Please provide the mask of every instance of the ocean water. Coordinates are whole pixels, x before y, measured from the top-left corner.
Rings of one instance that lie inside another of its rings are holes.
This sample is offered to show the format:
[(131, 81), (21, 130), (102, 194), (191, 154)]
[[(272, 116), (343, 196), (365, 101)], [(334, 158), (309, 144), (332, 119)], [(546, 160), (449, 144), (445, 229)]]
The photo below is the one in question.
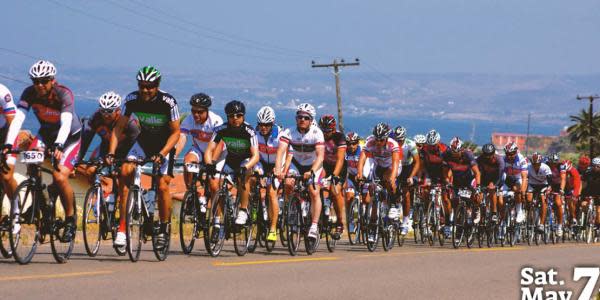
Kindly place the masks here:
[[(419, 133), (425, 134), (431, 129), (435, 129), (439, 131), (442, 136), (442, 141), (447, 142), (454, 136), (458, 136), (464, 140), (472, 140), (477, 144), (481, 145), (490, 141), (492, 132), (503, 132), (526, 133), (527, 129), (527, 122), (517, 123), (500, 123), (477, 121), (465, 121), (447, 120), (431, 118), (412, 118), (414, 119), (389, 118), (383, 119), (376, 116), (364, 116), (344, 115), (344, 122), (345, 131), (355, 131), (364, 137), (368, 136), (376, 123), (381, 122), (386, 122), (393, 127), (400, 125), (407, 127), (409, 137)], [(79, 117), (91, 116), (97, 108), (97, 102), (88, 100), (76, 100), (75, 108)], [(552, 135), (558, 136), (562, 126), (552, 125), (547, 125), (531, 123), (530, 134)], [(276, 111), (277, 117), (277, 123), (285, 127), (294, 125), (294, 110), (280, 110)], [(27, 117), (22, 128), (28, 129), (35, 133), (39, 129), (39, 124), (32, 111)], [(253, 125), (256, 124), (255, 119), (256, 111), (247, 111), (247, 122)], [(183, 102), (180, 106), (180, 115), (190, 111), (189, 105)], [(89, 151), (93, 150), (95, 146), (99, 143), (99, 138), (95, 138), (91, 146)], [(222, 108), (216, 108), (215, 112), (223, 116)], [(332, 113), (336, 114), (336, 112), (322, 112), (318, 111), (318, 114), (325, 113)]]

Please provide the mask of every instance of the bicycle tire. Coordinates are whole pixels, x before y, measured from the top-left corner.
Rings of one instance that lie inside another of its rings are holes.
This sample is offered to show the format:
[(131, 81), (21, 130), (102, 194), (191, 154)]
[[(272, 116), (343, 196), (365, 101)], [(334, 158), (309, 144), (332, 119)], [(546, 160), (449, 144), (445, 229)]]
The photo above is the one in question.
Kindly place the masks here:
[[(370, 252), (374, 252), (376, 250), (380, 236), (379, 235), (379, 228), (380, 230), (379, 221), (380, 219), (377, 217), (375, 219), (375, 224), (372, 223), (373, 219), (372, 215), (373, 213), (373, 201), (367, 205), (367, 237), (366, 244), (367, 248)], [(378, 210), (379, 208), (377, 207), (375, 212), (376, 216), (378, 216), (380, 212)], [(370, 235), (374, 236), (373, 241), (369, 241), (369, 237)]]
[(347, 220), (348, 232), (348, 237), (350, 245), (355, 245), (359, 243), (360, 227), (360, 203), (358, 199), (354, 198), (350, 203), (348, 211), (346, 215)]
[[(71, 256), (74, 246), (76, 234), (74, 234), (70, 241), (64, 241), (60, 238), (63, 234), (66, 216), (64, 207), (62, 207), (62, 201), (59, 200), (59, 196), (51, 195), (51, 203), (53, 203), (51, 208), (51, 217), (53, 229), (50, 235), (51, 248), (53, 256), (58, 263), (66, 263)], [(77, 210), (75, 196), (73, 193), (73, 204), (75, 223), (77, 225)]]
[[(104, 222), (104, 213), (102, 208), (103, 202), (99, 196), (102, 192), (100, 187), (93, 186), (87, 190), (83, 204), (83, 210), (82, 231), (85, 249), (88, 256), (95, 257), (99, 251), (100, 243), (103, 233), (101, 224)], [(94, 228), (97, 232), (97, 236), (93, 234)], [(96, 206), (101, 209), (97, 210), (95, 208)]]
[(303, 228), (302, 218), (301, 213), (301, 207), (300, 200), (294, 196), (289, 202), (286, 219), (286, 225), (285, 229), (287, 238), (287, 247), (289, 252), (291, 256), (296, 256), (297, 254), (301, 239)]
[(430, 201), (428, 205), (427, 210), (425, 217), (425, 224), (423, 224), (423, 226), (427, 235), (427, 238), (429, 246), (433, 246), (435, 242), (435, 237), (437, 233), (437, 229), (435, 224), (435, 220), (434, 203)]
[(152, 245), (153, 251), (157, 260), (162, 261), (166, 260), (168, 256), (170, 247), (171, 231), (171, 224), (170, 222), (165, 225), (166, 227), (165, 240), (165, 244), (162, 248), (157, 247), (157, 234), (160, 233), (156, 230), (153, 231), (152, 240)]
[(11, 207), (10, 202), (11, 200), (7, 198), (5, 200), (5, 195), (2, 189), (0, 189), (0, 255), (4, 258), (12, 258), (12, 251), (10, 248), (10, 239), (9, 235), (10, 225), (10, 217)]
[(282, 246), (282, 247), (287, 248), (288, 246), (287, 233), (286, 229), (287, 225), (286, 226), (287, 220), (287, 214), (289, 203), (291, 201), (288, 201), (284, 203), (283, 207), (280, 211), (280, 214), (278, 220), (278, 227), (280, 242)]
[(126, 227), (126, 249), (131, 262), (137, 262), (140, 258), (143, 237), (144, 225), (149, 220), (145, 220), (142, 209), (138, 202), (139, 197), (141, 197), (140, 192), (137, 188), (131, 188), (128, 193), (127, 202)]
[(461, 202), (456, 209), (454, 215), (454, 221), (452, 227), (452, 244), (455, 249), (458, 249), (462, 243), (465, 234), (466, 216), (466, 209), (465, 207)]
[(184, 254), (190, 254), (193, 250), (195, 243), (196, 237), (198, 230), (198, 215), (197, 210), (196, 203), (193, 191), (187, 190), (181, 202), (180, 212), (179, 217), (179, 237), (181, 248)]
[(210, 211), (207, 215), (207, 220), (206, 225), (204, 229), (204, 239), (205, 247), (208, 253), (213, 257), (217, 257), (220, 253), (223, 247), (225, 236), (224, 238), (224, 234), (225, 228), (224, 227), (227, 222), (227, 214), (223, 212), (223, 220), (220, 221), (221, 223), (216, 241), (212, 241), (212, 235), (215, 230), (215, 217), (217, 214), (217, 210), (220, 203), (222, 204), (224, 210), (226, 210), (225, 203), (225, 196), (221, 194), (218, 198), (216, 202), (212, 204)]
[[(36, 199), (40, 195), (35, 191), (33, 182), (29, 180), (25, 180), (18, 185), (12, 200), (12, 205), (17, 205), (19, 213), (18, 215), (11, 205), (11, 223), (9, 229), (9, 238), (11, 251), (16, 262), (22, 265), (27, 264), (31, 261), (36, 252), (37, 247), (40, 242), (41, 236), (41, 230), (42, 220), (41, 211), (38, 207), (40, 200)], [(23, 214), (26, 203), (30, 203), (30, 207), (32, 210), (32, 215), (25, 220)], [(19, 218), (20, 231), (16, 232), (13, 228), (13, 220)]]

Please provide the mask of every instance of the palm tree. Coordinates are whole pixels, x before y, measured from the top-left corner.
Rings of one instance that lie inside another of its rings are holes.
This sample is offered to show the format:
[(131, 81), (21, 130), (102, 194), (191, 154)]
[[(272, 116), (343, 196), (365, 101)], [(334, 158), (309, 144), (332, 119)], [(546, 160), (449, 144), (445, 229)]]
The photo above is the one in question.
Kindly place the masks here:
[(567, 131), (569, 134), (570, 139), (572, 143), (586, 144), (589, 142), (589, 138), (592, 137), (597, 141), (600, 136), (599, 132), (600, 126), (600, 115), (595, 113), (592, 120), (593, 124), (593, 128), (590, 128), (589, 124), (590, 116), (589, 112), (585, 110), (581, 110), (580, 115), (571, 115), (570, 118), (574, 124), (568, 127)]

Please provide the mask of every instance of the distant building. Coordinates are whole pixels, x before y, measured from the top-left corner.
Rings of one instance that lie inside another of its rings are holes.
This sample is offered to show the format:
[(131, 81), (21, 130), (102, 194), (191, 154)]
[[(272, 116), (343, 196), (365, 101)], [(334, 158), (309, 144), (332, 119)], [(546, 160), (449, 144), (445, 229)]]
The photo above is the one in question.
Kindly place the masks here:
[[(508, 142), (512, 141), (516, 142), (520, 150), (524, 152), (526, 149), (527, 134), (511, 133), (503, 133), (493, 132), (492, 135), (492, 143), (498, 148), (502, 149)], [(553, 142), (558, 140), (559, 136), (530, 135), (529, 135), (528, 149), (530, 153), (533, 151), (540, 151), (545, 152)]]

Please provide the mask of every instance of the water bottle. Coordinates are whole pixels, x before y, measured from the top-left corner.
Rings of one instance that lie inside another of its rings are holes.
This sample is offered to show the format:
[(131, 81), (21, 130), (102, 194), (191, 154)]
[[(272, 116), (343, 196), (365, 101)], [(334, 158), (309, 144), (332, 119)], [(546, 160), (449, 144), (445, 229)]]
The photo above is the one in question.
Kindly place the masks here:
[(201, 196), (200, 198), (199, 196), (200, 208), (201, 213), (206, 213), (207, 207), (206, 209), (206, 205), (207, 203), (206, 198), (205, 196)]
[(279, 197), (278, 200), (279, 210), (279, 214), (280, 216), (283, 212), (284, 203), (284, 199), (283, 197)]
[(111, 212), (115, 211), (114, 210), (115, 204), (115, 199), (114, 194), (110, 193), (105, 199), (105, 201), (108, 207), (108, 211)]
[(301, 211), (302, 217), (306, 217), (308, 214), (308, 203), (306, 201), (302, 201), (301, 206)]
[(325, 198), (324, 201), (324, 212), (325, 216), (329, 216), (330, 215), (330, 211), (331, 201), (329, 198)]
[(268, 213), (266, 205), (266, 204), (264, 201), (260, 204), (262, 204), (262, 208), (263, 220), (268, 220)]
[(154, 210), (156, 195), (154, 190), (148, 190), (145, 195), (145, 202), (149, 213), (154, 213)]

